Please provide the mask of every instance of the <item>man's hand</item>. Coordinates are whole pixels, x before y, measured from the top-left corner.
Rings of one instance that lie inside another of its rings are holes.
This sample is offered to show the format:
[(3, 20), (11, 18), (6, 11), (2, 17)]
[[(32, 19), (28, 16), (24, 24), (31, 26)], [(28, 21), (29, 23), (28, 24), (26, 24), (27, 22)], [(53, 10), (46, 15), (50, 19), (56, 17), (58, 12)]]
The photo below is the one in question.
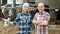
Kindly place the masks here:
[(43, 25), (43, 23), (39, 23), (38, 26)]
[(37, 25), (39, 26), (42, 22), (43, 21), (37, 21)]
[(42, 25), (47, 25), (48, 23), (48, 21), (42, 21), (42, 23), (38, 24), (39, 26)]
[(36, 21), (34, 18), (32, 22), (34, 25), (37, 25), (43, 22), (41, 21)]

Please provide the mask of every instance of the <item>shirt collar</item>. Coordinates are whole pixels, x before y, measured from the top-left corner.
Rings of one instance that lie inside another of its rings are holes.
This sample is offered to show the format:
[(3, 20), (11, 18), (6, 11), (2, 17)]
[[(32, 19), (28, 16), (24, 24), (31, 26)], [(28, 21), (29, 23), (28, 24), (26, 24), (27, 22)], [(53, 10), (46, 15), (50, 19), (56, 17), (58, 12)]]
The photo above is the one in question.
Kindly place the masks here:
[[(46, 11), (43, 11), (43, 16), (45, 12)], [(39, 12), (39, 14), (40, 14), (40, 13)]]
[(30, 16), (30, 13), (24, 13), (22, 10), (22, 14), (27, 15), (29, 14)]

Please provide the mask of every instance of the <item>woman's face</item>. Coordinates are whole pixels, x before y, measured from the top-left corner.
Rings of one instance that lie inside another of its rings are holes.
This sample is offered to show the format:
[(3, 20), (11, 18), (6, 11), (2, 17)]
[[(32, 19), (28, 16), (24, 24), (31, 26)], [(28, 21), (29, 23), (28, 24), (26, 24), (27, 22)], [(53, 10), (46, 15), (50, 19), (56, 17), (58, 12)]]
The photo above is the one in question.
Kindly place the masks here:
[(28, 7), (23, 6), (22, 10), (23, 8), (23, 12), (28, 12), (29, 8), (28, 10)]

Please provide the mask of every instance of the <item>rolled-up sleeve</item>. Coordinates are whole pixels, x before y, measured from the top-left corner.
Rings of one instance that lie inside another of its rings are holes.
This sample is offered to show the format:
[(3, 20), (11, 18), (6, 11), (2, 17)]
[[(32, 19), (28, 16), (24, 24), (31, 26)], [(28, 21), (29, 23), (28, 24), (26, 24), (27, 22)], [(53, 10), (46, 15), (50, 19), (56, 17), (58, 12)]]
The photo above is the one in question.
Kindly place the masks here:
[(13, 26), (17, 25), (15, 24), (20, 20), (19, 16), (20, 18), (20, 14), (17, 14), (17, 16), (15, 20), (13, 22)]
[(47, 16), (46, 20), (49, 21), (50, 21), (50, 14), (48, 14), (50, 13), (46, 14), (46, 18)]
[(36, 13), (33, 19), (37, 20), (37, 17), (38, 13)]

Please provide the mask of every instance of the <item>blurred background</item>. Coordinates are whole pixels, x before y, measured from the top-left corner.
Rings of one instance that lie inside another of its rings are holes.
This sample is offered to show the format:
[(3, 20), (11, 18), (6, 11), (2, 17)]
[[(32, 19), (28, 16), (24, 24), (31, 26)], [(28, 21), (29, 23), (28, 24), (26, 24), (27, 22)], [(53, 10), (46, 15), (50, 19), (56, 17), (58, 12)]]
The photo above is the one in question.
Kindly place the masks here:
[[(16, 14), (21, 12), (22, 10), (22, 6), (24, 2), (28, 2), (30, 6), (29, 10), (30, 8), (30, 12), (33, 16), (32, 19), (37, 11), (38, 13), (37, 7), (38, 3), (44, 3), (45, 5), (45, 11), (49, 13), (51, 17), (48, 27), (49, 27), (49, 34), (60, 34), (60, 0), (0, 0), (0, 34), (17, 34), (18, 27), (17, 26), (19, 25), (14, 26), (10, 25), (9, 27), (3, 27), (4, 23), (3, 24), (2, 18), (8, 19), (6, 18), (10, 15), (12, 16), (10, 18), (12, 19), (9, 21), (14, 21), (15, 17), (16, 19)], [(34, 26), (33, 25), (32, 34), (36, 34), (34, 33), (35, 31)]]

